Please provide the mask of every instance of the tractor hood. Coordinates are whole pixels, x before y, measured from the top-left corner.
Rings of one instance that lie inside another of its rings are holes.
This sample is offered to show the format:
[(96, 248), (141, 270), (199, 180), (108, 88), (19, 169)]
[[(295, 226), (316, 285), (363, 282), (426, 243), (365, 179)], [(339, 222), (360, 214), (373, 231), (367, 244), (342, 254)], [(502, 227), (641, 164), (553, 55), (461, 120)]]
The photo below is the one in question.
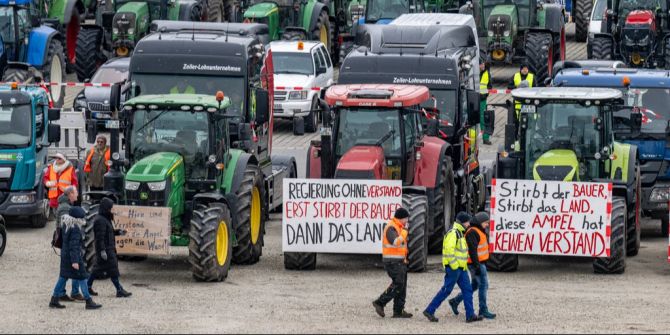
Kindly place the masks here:
[(516, 6), (512, 5), (499, 5), (494, 7), (489, 16), (487, 23), (487, 29), (489, 33), (489, 37), (491, 37), (491, 32), (496, 36), (504, 36), (504, 32), (507, 31), (511, 33), (512, 30), (516, 30), (516, 27), (512, 27), (517, 23), (517, 10)]
[(297, 74), (274, 74), (274, 83), (275, 87), (300, 87), (304, 89), (309, 89), (311, 88), (314, 77), (312, 76)]
[(335, 176), (336, 179), (384, 179), (385, 175), (385, 161), (383, 148), (378, 146), (354, 146), (341, 157), (336, 167)]
[(181, 164), (183, 164), (183, 158), (177, 153), (162, 152), (160, 153), (156, 153), (141, 159), (132, 166), (126, 175), (126, 180), (144, 182), (154, 182), (166, 180), (167, 177)]
[(652, 31), (656, 31), (655, 22), (655, 16), (653, 12), (649, 10), (635, 10), (630, 12), (626, 18), (625, 23), (626, 27), (633, 26), (641, 26), (647, 28), (651, 28)]
[(536, 180), (559, 181), (569, 181), (578, 180), (578, 175), (579, 163), (576, 155), (572, 150), (560, 149), (554, 149), (546, 152), (539, 157), (533, 166), (533, 179)]
[(273, 2), (263, 2), (252, 5), (244, 12), (244, 18), (250, 19), (257, 18), (261, 18), (269, 16), (272, 11), (277, 9), (277, 5)]

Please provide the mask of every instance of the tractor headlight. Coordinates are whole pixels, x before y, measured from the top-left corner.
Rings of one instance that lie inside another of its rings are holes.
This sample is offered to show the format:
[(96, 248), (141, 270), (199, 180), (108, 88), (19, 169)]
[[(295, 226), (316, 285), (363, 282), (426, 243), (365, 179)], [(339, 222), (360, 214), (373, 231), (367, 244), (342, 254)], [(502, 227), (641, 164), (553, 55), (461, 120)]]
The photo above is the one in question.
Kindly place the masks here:
[(669, 198), (669, 194), (670, 192), (668, 188), (654, 188), (650, 196), (650, 201), (655, 202), (667, 202)]
[(293, 91), (289, 92), (289, 100), (305, 100), (307, 99), (308, 91), (304, 90), (300, 91)]
[(140, 183), (135, 181), (126, 181), (125, 184), (125, 189), (131, 191), (135, 191), (139, 189)]
[(151, 191), (162, 191), (165, 189), (166, 185), (166, 181), (164, 180), (165, 181), (155, 182), (151, 182), (147, 183), (148, 186)]
[(494, 32), (491, 30), (489, 30), (488, 33), (488, 37), (493, 37), (494, 36)]
[(505, 36), (503, 37), (508, 37), (510, 36), (510, 32), (511, 31), (507, 30), (505, 31), (504, 31), (503, 35)]

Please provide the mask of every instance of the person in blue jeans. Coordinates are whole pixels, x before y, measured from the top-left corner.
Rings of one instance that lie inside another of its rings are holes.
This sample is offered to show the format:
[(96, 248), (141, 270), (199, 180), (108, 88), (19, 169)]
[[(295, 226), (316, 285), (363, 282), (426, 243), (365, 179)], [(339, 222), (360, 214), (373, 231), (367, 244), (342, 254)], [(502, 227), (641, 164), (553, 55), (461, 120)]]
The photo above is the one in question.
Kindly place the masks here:
[(467, 249), (467, 244), (464, 235), (465, 229), (469, 227), (469, 223), (471, 219), (470, 215), (464, 212), (460, 212), (456, 217), (456, 221), (453, 226), (444, 237), (443, 244), (443, 264), (445, 271), (444, 282), (442, 287), (424, 311), (423, 314), (430, 322), (438, 322), (438, 318), (434, 314), (439, 307), (452, 291), (457, 283), (464, 297), (466, 312), (466, 322), (468, 323), (482, 320), (482, 318), (474, 313), (472, 298), (472, 288), (468, 275), (467, 260), (468, 256)]
[[(494, 319), (497, 315), (490, 312), (487, 305), (488, 276), (487, 274), (486, 263), (489, 258), (489, 254), (488, 239), (486, 234), (486, 230), (489, 226), (489, 215), (485, 212), (478, 212), (475, 216), (470, 226), (465, 233), (466, 241), (468, 245), (468, 266), (472, 276), (472, 288), (474, 292), (478, 290), (479, 304), (479, 316), (489, 319)], [(462, 294), (458, 294), (455, 298), (448, 300), (454, 314), (459, 315), (458, 306), (464, 299)]]
[(61, 261), (59, 278), (53, 292), (49, 307), (63, 309), (64, 305), (60, 304), (59, 298), (59, 294), (64, 290), (67, 279), (71, 279), (74, 286), (79, 288), (86, 301), (85, 309), (97, 309), (102, 306), (95, 303), (92, 299), (88, 291), (87, 280), (89, 275), (86, 271), (86, 267), (83, 255), (83, 238), (82, 227), (85, 223), (85, 211), (80, 207), (71, 206), (67, 215), (63, 215), (61, 219), (64, 228), (61, 252)]

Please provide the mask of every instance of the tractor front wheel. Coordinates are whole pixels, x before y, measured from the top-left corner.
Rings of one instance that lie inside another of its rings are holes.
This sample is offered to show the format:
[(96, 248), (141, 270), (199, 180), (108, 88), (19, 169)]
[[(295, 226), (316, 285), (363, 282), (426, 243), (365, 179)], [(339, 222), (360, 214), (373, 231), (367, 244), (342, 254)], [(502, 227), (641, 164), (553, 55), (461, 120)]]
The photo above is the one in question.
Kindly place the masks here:
[(636, 168), (634, 185), (635, 189), (635, 201), (627, 206), (628, 213), (626, 229), (627, 229), (627, 257), (636, 256), (639, 252), (641, 241), (641, 225), (640, 219), (641, 197), (641, 189), (640, 168), (636, 163)]
[(545, 79), (551, 76), (554, 61), (553, 38), (551, 34), (539, 32), (531, 32), (526, 35), (526, 41), (524, 45), (527, 63), (530, 71), (535, 76), (533, 85), (534, 87), (541, 86), (544, 84)]
[(98, 67), (104, 63), (105, 58), (102, 54), (102, 31), (96, 28), (82, 28), (79, 33), (76, 46), (76, 51), (75, 68), (78, 80), (83, 82), (87, 79), (91, 79)]
[[(43, 79), (45, 82), (58, 83), (63, 83), (66, 76), (65, 69), (65, 58), (63, 48), (60, 42), (56, 40), (52, 40), (49, 45), (46, 62), (43, 67)], [(49, 86), (49, 91), (55, 108), (60, 108), (63, 106), (65, 95), (65, 88), (58, 85)]]
[(224, 22), (224, 4), (223, 0), (207, 0), (207, 20), (210, 22)]
[(430, 216), (433, 220), (433, 231), (429, 238), (429, 253), (434, 254), (442, 254), (442, 249), (443, 239), (446, 231), (451, 228), (453, 221), (456, 198), (454, 190), (454, 174), (452, 160), (448, 157), (444, 156), (440, 165), (440, 171), (436, 185), (437, 187), (433, 189), (431, 197), (429, 198), (431, 214)]
[(593, 4), (593, 0), (576, 0), (573, 4), (575, 7), (574, 13), (575, 31), (575, 38), (576, 42), (586, 42), (588, 36), (588, 32), (591, 13)]
[(301, 270), (299, 271), (308, 270), (315, 270), (316, 266), (316, 253), (300, 252), (284, 252), (283, 256), (284, 258), (284, 268), (287, 270)]
[(611, 223), (610, 250), (610, 257), (595, 258), (593, 262), (593, 268), (595, 273), (604, 274), (619, 274), (624, 273), (625, 269), (626, 247), (626, 200), (621, 197), (614, 197), (612, 202)]
[(266, 216), (265, 193), (262, 176), (259, 168), (254, 165), (248, 165), (244, 172), (244, 176), (241, 184), (237, 192), (237, 203), (235, 207), (236, 226), (235, 231), (238, 244), (234, 249), (233, 261), (237, 264), (254, 264), (258, 262), (262, 253), (265, 219)]
[(312, 103), (310, 113), (304, 117), (304, 124), (305, 132), (310, 133), (315, 133), (318, 129), (318, 113), (317, 111), (319, 107), (318, 97), (314, 97)]
[(591, 58), (597, 60), (609, 60), (613, 59), (613, 50), (612, 39), (608, 37), (594, 37), (591, 41)]
[(330, 24), (328, 13), (324, 9), (321, 13), (312, 31), (312, 39), (319, 41), (324, 44), (327, 50), (332, 50), (332, 37), (331, 30), (332, 28)]
[(192, 275), (196, 281), (205, 281), (209, 282), (218, 281), (222, 281), (227, 278), (231, 262), (233, 239), (233, 235), (231, 214), (227, 205), (222, 203), (216, 203), (205, 209), (194, 209), (190, 224), (191, 226), (189, 234), (190, 239), (189, 244), (189, 262), (192, 267)]
[(514, 254), (505, 254), (491, 253), (489, 259), (486, 264), (487, 269), (496, 272), (513, 272), (517, 271), (519, 263), (519, 256)]
[(409, 211), (410, 215), (408, 223), (408, 254), (407, 258), (409, 263), (408, 267), (410, 272), (421, 272), (426, 269), (428, 252), (428, 237), (426, 233), (426, 223), (428, 219), (428, 201), (426, 195), (404, 194), (402, 199), (403, 207)]

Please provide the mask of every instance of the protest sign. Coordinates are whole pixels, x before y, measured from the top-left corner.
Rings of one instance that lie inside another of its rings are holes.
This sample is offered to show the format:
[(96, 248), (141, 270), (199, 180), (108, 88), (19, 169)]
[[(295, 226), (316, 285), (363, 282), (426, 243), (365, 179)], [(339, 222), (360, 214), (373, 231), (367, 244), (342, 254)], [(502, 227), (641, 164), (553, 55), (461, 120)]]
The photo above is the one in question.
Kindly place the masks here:
[(381, 254), (381, 237), (384, 226), (393, 216), (396, 209), (402, 205), (402, 181), (378, 180), (335, 180), (313, 179), (284, 179), (283, 190), (282, 243), (284, 252), (350, 253), (363, 254)]
[(497, 253), (602, 257), (608, 257), (610, 253), (611, 214), (612, 204), (612, 184), (599, 183), (493, 179), (491, 189), (490, 251)]
[(112, 210), (114, 217), (114, 228), (128, 231), (125, 236), (116, 236), (116, 245), (118, 254), (125, 255), (168, 255), (170, 243), (170, 229), (171, 209), (166, 207), (152, 207), (130, 206), (115, 205)]

